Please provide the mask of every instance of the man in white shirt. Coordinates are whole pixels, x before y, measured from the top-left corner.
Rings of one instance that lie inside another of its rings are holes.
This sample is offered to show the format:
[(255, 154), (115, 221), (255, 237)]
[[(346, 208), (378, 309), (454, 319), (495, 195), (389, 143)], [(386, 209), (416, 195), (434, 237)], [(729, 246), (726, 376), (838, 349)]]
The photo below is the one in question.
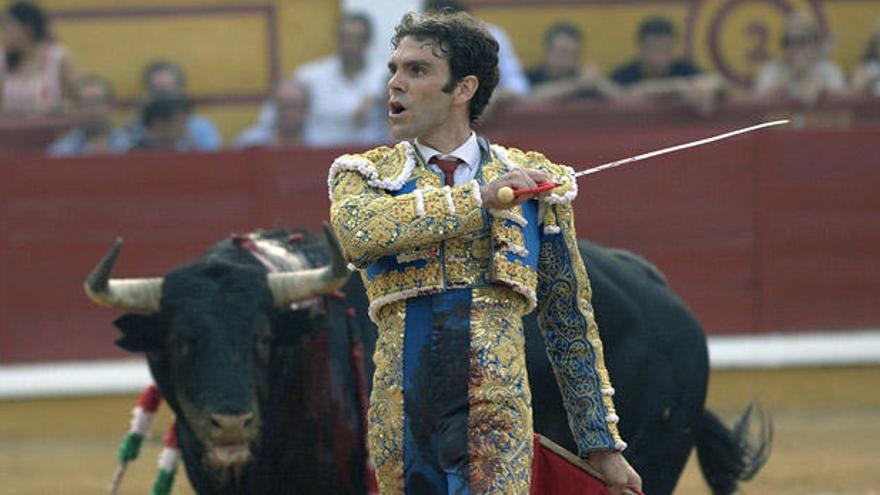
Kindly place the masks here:
[[(342, 16), (338, 32), (338, 53), (312, 62), (297, 69), (289, 78), (306, 88), (310, 101), (303, 132), (303, 143), (310, 146), (325, 147), (358, 144), (375, 144), (387, 139), (387, 121), (384, 110), (384, 93), (387, 71), (382, 65), (368, 65), (366, 54), (373, 33), (369, 19), (365, 15), (348, 13)], [(259, 121), (261, 126), (272, 127), (276, 116), (274, 108), (268, 102), (262, 106)]]
[(804, 12), (793, 12), (786, 17), (781, 43), (783, 50), (780, 59), (771, 60), (764, 64), (755, 81), (753, 91), (756, 97), (767, 100), (782, 99), (790, 99), (808, 106), (813, 105), (824, 96), (844, 96), (848, 94), (847, 81), (842, 71), (827, 55), (827, 39), (817, 21)]
[(235, 149), (264, 148), (275, 148), (302, 145), (303, 131), (304, 124), (309, 105), (308, 94), (305, 88), (295, 80), (288, 80), (278, 85), (270, 102), (276, 116), (272, 126), (263, 126), (258, 123), (242, 132), (235, 140)]

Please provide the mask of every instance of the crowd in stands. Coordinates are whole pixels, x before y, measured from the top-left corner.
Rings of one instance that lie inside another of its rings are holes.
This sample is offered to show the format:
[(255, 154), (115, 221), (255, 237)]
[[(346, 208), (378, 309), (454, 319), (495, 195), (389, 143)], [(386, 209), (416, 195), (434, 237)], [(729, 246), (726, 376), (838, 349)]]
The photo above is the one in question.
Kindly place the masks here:
[[(0, 65), (0, 114), (5, 118), (31, 115), (74, 114), (76, 126), (49, 147), (48, 154), (59, 156), (99, 153), (123, 153), (134, 150), (213, 151), (224, 145), (215, 124), (195, 110), (188, 95), (185, 69), (168, 59), (151, 62), (142, 71), (142, 95), (137, 118), (121, 127), (114, 127), (113, 118), (116, 102), (111, 84), (98, 74), (79, 75), (65, 47), (51, 36), (45, 13), (33, 3), (22, 1), (11, 4), (0, 17), (4, 44)], [(645, 18), (635, 34), (639, 48), (633, 59), (605, 73), (593, 63), (581, 64), (587, 37), (576, 24), (562, 21), (546, 30), (541, 60), (536, 66), (524, 71), (507, 34), (498, 26), (486, 24), (499, 44), (500, 82), (490, 107), (513, 101), (557, 102), (571, 100), (602, 100), (622, 103), (653, 100), (685, 102), (701, 113), (712, 113), (730, 86), (721, 75), (705, 71), (679, 53), (679, 36), (674, 23), (662, 17)], [(385, 103), (388, 68), (368, 62), (367, 51), (374, 37), (370, 19), (363, 14), (344, 13), (337, 28), (337, 53), (303, 65), (277, 84), (261, 108), (256, 122), (239, 134), (231, 145), (238, 149), (300, 145), (316, 147), (377, 144), (388, 140)], [(792, 101), (811, 106), (826, 96), (845, 95), (880, 96), (880, 24), (872, 31), (862, 60), (849, 79), (829, 56), (829, 37), (809, 14), (794, 12), (786, 18), (780, 42), (781, 56), (765, 62), (748, 91), (757, 100)], [(425, 11), (464, 10), (458, 0), (425, 0)]]
[[(369, 144), (384, 141), (387, 137), (383, 100), (387, 69), (380, 65), (367, 63), (367, 50), (372, 40), (372, 27), (369, 18), (360, 14), (344, 14), (340, 20), (337, 32), (337, 53), (304, 65), (288, 77), (287, 82), (300, 84), (308, 99), (308, 108), (303, 126), (302, 142), (310, 146), (333, 146), (347, 144)], [(271, 101), (263, 105), (258, 121), (260, 126), (272, 127), (277, 119), (276, 105)]]

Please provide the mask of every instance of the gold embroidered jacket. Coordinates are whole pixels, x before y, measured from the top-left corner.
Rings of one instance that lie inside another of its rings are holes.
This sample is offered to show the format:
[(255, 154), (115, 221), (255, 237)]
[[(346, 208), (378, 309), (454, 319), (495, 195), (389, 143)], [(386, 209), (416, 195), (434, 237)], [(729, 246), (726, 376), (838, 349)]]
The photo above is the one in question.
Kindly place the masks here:
[[(442, 176), (429, 169), (410, 142), (402, 142), (393, 147), (380, 147), (361, 154), (343, 155), (332, 164), (328, 179), (331, 203), (331, 224), (350, 263), (361, 273), (370, 301), (370, 317), (378, 323), (380, 309), (391, 302), (454, 288), (500, 285), (507, 287), (523, 298), (525, 314), (535, 309), (569, 417), (570, 425), (581, 453), (599, 449), (622, 449), (626, 446), (618, 434), (610, 380), (604, 364), (602, 345), (593, 313), (589, 280), (578, 250), (571, 203), (578, 191), (573, 169), (549, 162), (542, 154), (487, 144), (481, 137), (482, 163), (473, 182), (452, 187), (444, 186)], [(531, 201), (507, 210), (482, 209), (480, 186), (517, 167), (545, 170), (560, 185), (541, 201)]]

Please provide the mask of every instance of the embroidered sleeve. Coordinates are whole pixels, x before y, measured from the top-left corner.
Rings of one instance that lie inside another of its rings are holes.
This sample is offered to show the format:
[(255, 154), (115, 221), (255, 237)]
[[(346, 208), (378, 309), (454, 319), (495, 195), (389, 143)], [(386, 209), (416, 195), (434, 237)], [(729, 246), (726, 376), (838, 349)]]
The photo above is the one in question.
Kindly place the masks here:
[(617, 427), (618, 420), (612, 399), (613, 389), (604, 363), (603, 348), (591, 302), (591, 289), (586, 269), (578, 250), (572, 211), (570, 204), (553, 205), (559, 225), (559, 231), (544, 234), (539, 257), (537, 318), (546, 343), (546, 347), (561, 393), (575, 441), (582, 456), (593, 450), (623, 450), (626, 446), (619, 435)]
[(553, 163), (540, 153), (532, 151), (525, 152), (515, 148), (506, 148), (496, 145), (492, 145), (492, 150), (501, 162), (505, 164), (508, 170), (516, 168), (526, 168), (546, 172), (557, 185), (548, 195), (544, 197), (543, 201), (550, 204), (569, 203), (574, 200), (578, 193), (577, 181), (574, 170), (568, 166)]
[(436, 243), (445, 239), (477, 231), (483, 228), (486, 222), (481, 200), (479, 184), (474, 181), (453, 187), (421, 189), (405, 194), (393, 196), (381, 189), (371, 186), (363, 175), (355, 171), (342, 171), (333, 176), (331, 187), (331, 223), (343, 249), (350, 261), (358, 267), (363, 267), (382, 256), (396, 254)]

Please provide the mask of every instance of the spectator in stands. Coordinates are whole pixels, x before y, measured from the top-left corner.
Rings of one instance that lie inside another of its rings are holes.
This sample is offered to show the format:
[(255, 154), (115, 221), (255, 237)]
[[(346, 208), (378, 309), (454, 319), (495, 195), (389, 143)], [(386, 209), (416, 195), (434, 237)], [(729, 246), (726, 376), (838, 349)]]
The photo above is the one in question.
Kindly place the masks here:
[(874, 28), (869, 38), (862, 63), (855, 70), (853, 76), (853, 92), (860, 95), (871, 95), (876, 97), (880, 97), (880, 23), (877, 23)]
[(276, 117), (272, 126), (268, 127), (257, 124), (243, 131), (236, 140), (235, 147), (241, 149), (260, 147), (273, 148), (298, 145), (302, 144), (303, 128), (308, 109), (308, 95), (305, 87), (297, 81), (285, 81), (278, 86), (270, 103), (273, 107)]
[(51, 38), (46, 16), (40, 8), (30, 2), (15, 2), (10, 5), (0, 19), (0, 25), (5, 43), (0, 65), (0, 108), (4, 114), (31, 115), (52, 113), (62, 111), (66, 101), (72, 99), (76, 77), (76, 71), (65, 47)]
[(827, 41), (818, 24), (813, 18), (801, 11), (787, 15), (781, 41), (782, 55), (781, 59), (768, 61), (761, 70), (754, 84), (754, 94), (760, 99), (789, 99), (808, 105), (812, 105), (825, 95), (837, 96), (847, 94), (848, 90), (845, 76), (839, 67), (826, 56), (827, 48)]
[(529, 71), (527, 75), (532, 88), (531, 99), (537, 101), (550, 101), (576, 98), (580, 99), (613, 98), (619, 94), (619, 89), (616, 84), (605, 78), (594, 64), (582, 66), (580, 63), (583, 44), (583, 33), (576, 25), (564, 22), (553, 25), (545, 34), (543, 60), (541, 65)]
[[(178, 64), (168, 61), (161, 60), (152, 62), (145, 67), (142, 73), (142, 83), (147, 102), (160, 98), (177, 98), (187, 100), (186, 87), (186, 74)], [(219, 150), (222, 145), (222, 138), (216, 126), (210, 119), (192, 111), (191, 106), (187, 101), (186, 130), (185, 136), (178, 145), (178, 150), (213, 151)], [(139, 141), (143, 130), (137, 122), (131, 129), (133, 143)]]
[(690, 60), (675, 56), (677, 32), (671, 21), (662, 17), (651, 17), (642, 23), (637, 33), (638, 47), (637, 58), (613, 71), (612, 80), (621, 86), (625, 97), (632, 100), (659, 99), (683, 100), (704, 113), (711, 112), (717, 105), (723, 89), (723, 82), (719, 76), (704, 73)]
[(77, 119), (77, 125), (64, 136), (50, 145), (48, 152), (51, 156), (67, 156), (104, 153), (120, 153), (126, 151), (130, 146), (127, 133), (120, 129), (112, 127), (112, 114), (114, 99), (113, 92), (109, 82), (101, 76), (95, 75), (89, 75), (78, 80), (75, 89), (75, 112)]
[(140, 123), (143, 130), (139, 138), (130, 149), (134, 151), (161, 150), (186, 151), (196, 149), (187, 139), (187, 119), (190, 114), (188, 102), (183, 98), (176, 96), (159, 96), (146, 104), (142, 109)]
[[(309, 63), (296, 70), (288, 79), (303, 85), (310, 98), (303, 133), (303, 140), (306, 145), (322, 147), (355, 144), (373, 144), (387, 140), (387, 112), (385, 108), (386, 94), (387, 69), (381, 65), (368, 63), (367, 52), (372, 36), (372, 26), (368, 16), (357, 13), (345, 13), (341, 19), (337, 30), (338, 50), (336, 54)], [(277, 117), (274, 107), (268, 102), (262, 106), (259, 122), (263, 126), (271, 130)]]
[[(486, 23), (486, 28), (498, 43), (499, 47), (499, 72), (500, 80), (492, 98), (493, 103), (495, 102), (527, 97), (530, 91), (530, 86), (522, 65), (508, 36), (502, 28), (492, 24)], [(459, 0), (425, 0), (424, 7), (425, 12), (448, 11), (457, 12), (466, 10)]]

